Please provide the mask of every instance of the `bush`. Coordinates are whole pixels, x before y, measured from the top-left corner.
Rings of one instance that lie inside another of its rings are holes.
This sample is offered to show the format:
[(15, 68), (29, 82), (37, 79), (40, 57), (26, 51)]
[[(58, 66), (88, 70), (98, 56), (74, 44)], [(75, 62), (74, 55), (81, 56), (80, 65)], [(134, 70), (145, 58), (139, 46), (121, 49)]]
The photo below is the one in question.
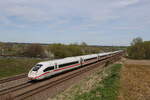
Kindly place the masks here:
[(83, 54), (81, 48), (79, 46), (71, 44), (71, 45), (57, 44), (52, 44), (50, 45), (49, 45), (47, 49), (48, 51), (53, 53), (55, 57), (53, 58), (62, 58), (66, 57), (75, 56), (82, 55)]
[(32, 44), (30, 45), (29, 45), (26, 47), (24, 52), (23, 53), (24, 56), (31, 57), (45, 57), (44, 50), (42, 46), (38, 44)]
[(99, 53), (101, 49), (97, 47), (87, 46), (87, 44), (83, 43), (81, 45), (75, 44), (66, 45), (64, 44), (52, 44), (47, 47), (47, 51), (48, 51), (54, 54), (54, 58), (61, 58), (75, 56), (83, 55), (88, 54)]
[(132, 42), (130, 47), (128, 47), (127, 52), (128, 52), (128, 56), (129, 58), (138, 59), (150, 59), (150, 41), (144, 41), (144, 42), (140, 40), (142, 39), (137, 38), (132, 41), (134, 42)]

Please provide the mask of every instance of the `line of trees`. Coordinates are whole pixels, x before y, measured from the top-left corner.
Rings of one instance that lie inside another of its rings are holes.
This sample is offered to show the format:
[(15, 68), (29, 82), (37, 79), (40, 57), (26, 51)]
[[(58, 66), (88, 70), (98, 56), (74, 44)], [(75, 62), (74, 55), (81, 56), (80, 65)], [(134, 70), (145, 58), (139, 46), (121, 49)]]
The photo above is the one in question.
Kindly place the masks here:
[(62, 58), (66, 57), (75, 56), (83, 55), (96, 53), (105, 52), (117, 50), (122, 48), (123, 47), (106, 46), (90, 46), (83, 42), (80, 44), (75, 44), (77, 43), (71, 44), (67, 44), (69, 45), (57, 43), (58, 44), (30, 44), (32, 43), (28, 44), (10, 43), (6, 43), (0, 42), (0, 55), (5, 55), (5, 56), (9, 55), (10, 56), (27, 57), (45, 58), (54, 59)]
[(61, 58), (73, 56), (76, 56), (88, 54), (97, 53), (101, 51), (101, 49), (99, 48), (87, 46), (88, 45), (84, 43), (84, 44), (79, 45), (75, 44), (66, 45), (62, 44), (52, 44), (48, 46), (46, 50), (50, 53), (52, 53), (54, 58)]
[(150, 59), (150, 41), (143, 41), (142, 38), (139, 37), (134, 39), (133, 40), (130, 47), (128, 47), (127, 52), (128, 52), (128, 56), (129, 58), (138, 59)]
[(42, 44), (14, 44), (0, 43), (0, 55), (18, 56), (25, 57), (30, 57), (47, 58), (54, 59), (67, 57), (74, 56), (82, 55), (87, 54), (97, 53), (101, 51), (102, 49), (98, 47), (95, 47), (89, 46), (84, 42), (80, 44), (71, 44), (67, 45), (58, 43), (59, 44), (40, 45)]

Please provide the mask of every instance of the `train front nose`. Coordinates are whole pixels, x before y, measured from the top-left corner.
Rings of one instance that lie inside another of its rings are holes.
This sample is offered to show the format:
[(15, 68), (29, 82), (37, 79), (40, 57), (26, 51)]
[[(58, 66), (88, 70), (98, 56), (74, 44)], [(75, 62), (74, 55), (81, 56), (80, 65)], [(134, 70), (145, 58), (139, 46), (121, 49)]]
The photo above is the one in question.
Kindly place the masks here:
[(37, 73), (38, 72), (32, 71), (28, 73), (28, 79), (30, 80), (34, 80), (37, 74)]

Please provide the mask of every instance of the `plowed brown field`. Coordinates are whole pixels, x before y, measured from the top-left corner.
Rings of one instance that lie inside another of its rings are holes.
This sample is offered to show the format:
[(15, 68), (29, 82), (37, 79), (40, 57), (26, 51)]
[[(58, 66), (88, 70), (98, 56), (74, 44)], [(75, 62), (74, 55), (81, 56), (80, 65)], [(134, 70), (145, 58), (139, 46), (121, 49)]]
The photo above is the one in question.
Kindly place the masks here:
[(150, 60), (133, 60), (125, 59), (124, 62), (124, 67), (122, 68), (121, 75), (121, 84), (120, 93), (118, 99), (119, 100), (150, 100)]

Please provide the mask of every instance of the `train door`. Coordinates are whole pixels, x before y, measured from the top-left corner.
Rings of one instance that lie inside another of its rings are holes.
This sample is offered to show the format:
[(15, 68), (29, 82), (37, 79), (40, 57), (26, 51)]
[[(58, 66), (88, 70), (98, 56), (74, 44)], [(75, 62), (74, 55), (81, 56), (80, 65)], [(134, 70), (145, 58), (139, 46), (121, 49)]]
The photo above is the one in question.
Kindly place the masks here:
[[(54, 67), (55, 70), (58, 69), (58, 64), (56, 63), (55, 62)], [(53, 74), (57, 74), (58, 72), (59, 71), (54, 71)]]
[(97, 61), (101, 60), (100, 59), (100, 56), (98, 54), (97, 56)]
[(55, 69), (59, 68), (58, 67), (56, 62), (54, 66), (55, 66)]
[(80, 63), (82, 67), (83, 61), (83, 60), (84, 59), (80, 58)]

